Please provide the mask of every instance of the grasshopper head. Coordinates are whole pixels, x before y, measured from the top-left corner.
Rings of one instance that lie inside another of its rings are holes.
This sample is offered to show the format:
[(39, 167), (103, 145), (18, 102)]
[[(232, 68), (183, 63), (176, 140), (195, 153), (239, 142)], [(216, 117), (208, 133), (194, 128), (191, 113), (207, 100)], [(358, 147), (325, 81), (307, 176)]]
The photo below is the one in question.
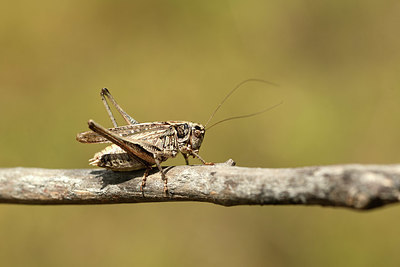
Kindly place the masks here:
[(205, 131), (205, 127), (202, 125), (197, 123), (189, 122), (180, 122), (179, 124), (175, 125), (175, 128), (177, 132), (178, 142), (182, 148), (185, 148), (182, 150), (186, 151), (186, 147), (190, 147), (193, 151), (198, 151), (202, 143), (204, 137)]
[(191, 123), (191, 131), (189, 139), (189, 144), (190, 144), (192, 149), (195, 150), (199, 150), (200, 147), (204, 138), (205, 132), (205, 128), (203, 125), (196, 123)]

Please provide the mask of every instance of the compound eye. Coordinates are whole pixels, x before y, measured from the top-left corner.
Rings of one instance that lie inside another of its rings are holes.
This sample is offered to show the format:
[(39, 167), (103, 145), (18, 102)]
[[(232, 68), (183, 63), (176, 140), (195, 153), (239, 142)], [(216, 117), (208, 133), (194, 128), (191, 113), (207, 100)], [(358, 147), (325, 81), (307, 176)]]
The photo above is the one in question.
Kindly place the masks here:
[(199, 130), (195, 129), (194, 134), (195, 137), (199, 138), (201, 135), (201, 130)]

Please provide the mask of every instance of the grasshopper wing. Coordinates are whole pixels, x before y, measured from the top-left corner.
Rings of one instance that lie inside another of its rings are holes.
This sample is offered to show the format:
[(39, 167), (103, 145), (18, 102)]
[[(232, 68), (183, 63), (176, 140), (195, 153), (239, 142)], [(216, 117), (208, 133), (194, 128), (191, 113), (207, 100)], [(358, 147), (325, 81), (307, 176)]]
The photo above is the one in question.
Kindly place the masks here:
[[(145, 123), (130, 125), (121, 126), (107, 129), (109, 131), (122, 137), (132, 137), (132, 139), (135, 139), (134, 135), (138, 135), (142, 136), (145, 132), (150, 133), (155, 131), (159, 132), (165, 130), (165, 123), (159, 122), (153, 123)], [(111, 143), (111, 141), (106, 138), (98, 133), (93, 131), (88, 131), (77, 134), (76, 140), (82, 143)]]
[[(164, 161), (170, 157), (174, 157), (178, 152), (178, 146), (175, 128), (167, 123), (160, 122), (156, 123), (146, 123), (107, 129), (91, 120), (88, 123), (90, 129), (94, 131), (97, 135), (86, 134), (92, 137), (91, 141), (95, 139), (97, 143), (104, 142), (112, 142), (120, 147), (138, 161), (149, 164), (154, 164), (154, 159), (156, 158), (161, 161)], [(117, 132), (115, 129), (122, 130)]]

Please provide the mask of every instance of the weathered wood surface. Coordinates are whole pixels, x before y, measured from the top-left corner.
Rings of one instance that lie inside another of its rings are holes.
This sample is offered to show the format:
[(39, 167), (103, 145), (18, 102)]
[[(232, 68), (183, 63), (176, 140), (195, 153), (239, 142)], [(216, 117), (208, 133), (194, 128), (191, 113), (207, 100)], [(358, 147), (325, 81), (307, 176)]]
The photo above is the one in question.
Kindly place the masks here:
[(163, 194), (163, 183), (156, 169), (147, 179), (147, 184), (143, 192), (139, 191), (142, 180), (143, 171), (130, 172), (116, 172), (100, 169), (68, 169), (6, 168), (0, 169), (0, 203), (47, 204), (101, 204), (124, 203), (182, 201), (194, 201), (209, 202), (226, 206), (241, 205), (283, 205), (287, 204), (308, 205), (337, 206), (358, 209), (371, 209), (391, 203), (397, 203), (400, 199), (400, 165), (349, 165), (317, 166), (297, 168), (283, 168), (275, 169), (234, 167), (231, 160), (226, 163), (218, 164), (214, 166), (185, 166), (165, 167), (169, 190), (167, 198)]

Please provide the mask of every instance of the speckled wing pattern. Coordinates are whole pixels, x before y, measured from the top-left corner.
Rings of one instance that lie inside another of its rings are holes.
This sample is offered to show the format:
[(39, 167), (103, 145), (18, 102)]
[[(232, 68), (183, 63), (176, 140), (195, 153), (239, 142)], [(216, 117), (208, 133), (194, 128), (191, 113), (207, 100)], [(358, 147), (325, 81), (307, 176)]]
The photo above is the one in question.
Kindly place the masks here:
[[(142, 123), (117, 127), (107, 129), (110, 131), (120, 136), (131, 143), (140, 146), (149, 152), (159, 154), (165, 154), (167, 158), (175, 155), (171, 154), (176, 154), (178, 150), (178, 146), (175, 127), (172, 124), (167, 122), (153, 122), (151, 123)], [(80, 142), (87, 143), (112, 143), (104, 137), (92, 131), (88, 131), (79, 134), (77, 138), (79, 138)]]

